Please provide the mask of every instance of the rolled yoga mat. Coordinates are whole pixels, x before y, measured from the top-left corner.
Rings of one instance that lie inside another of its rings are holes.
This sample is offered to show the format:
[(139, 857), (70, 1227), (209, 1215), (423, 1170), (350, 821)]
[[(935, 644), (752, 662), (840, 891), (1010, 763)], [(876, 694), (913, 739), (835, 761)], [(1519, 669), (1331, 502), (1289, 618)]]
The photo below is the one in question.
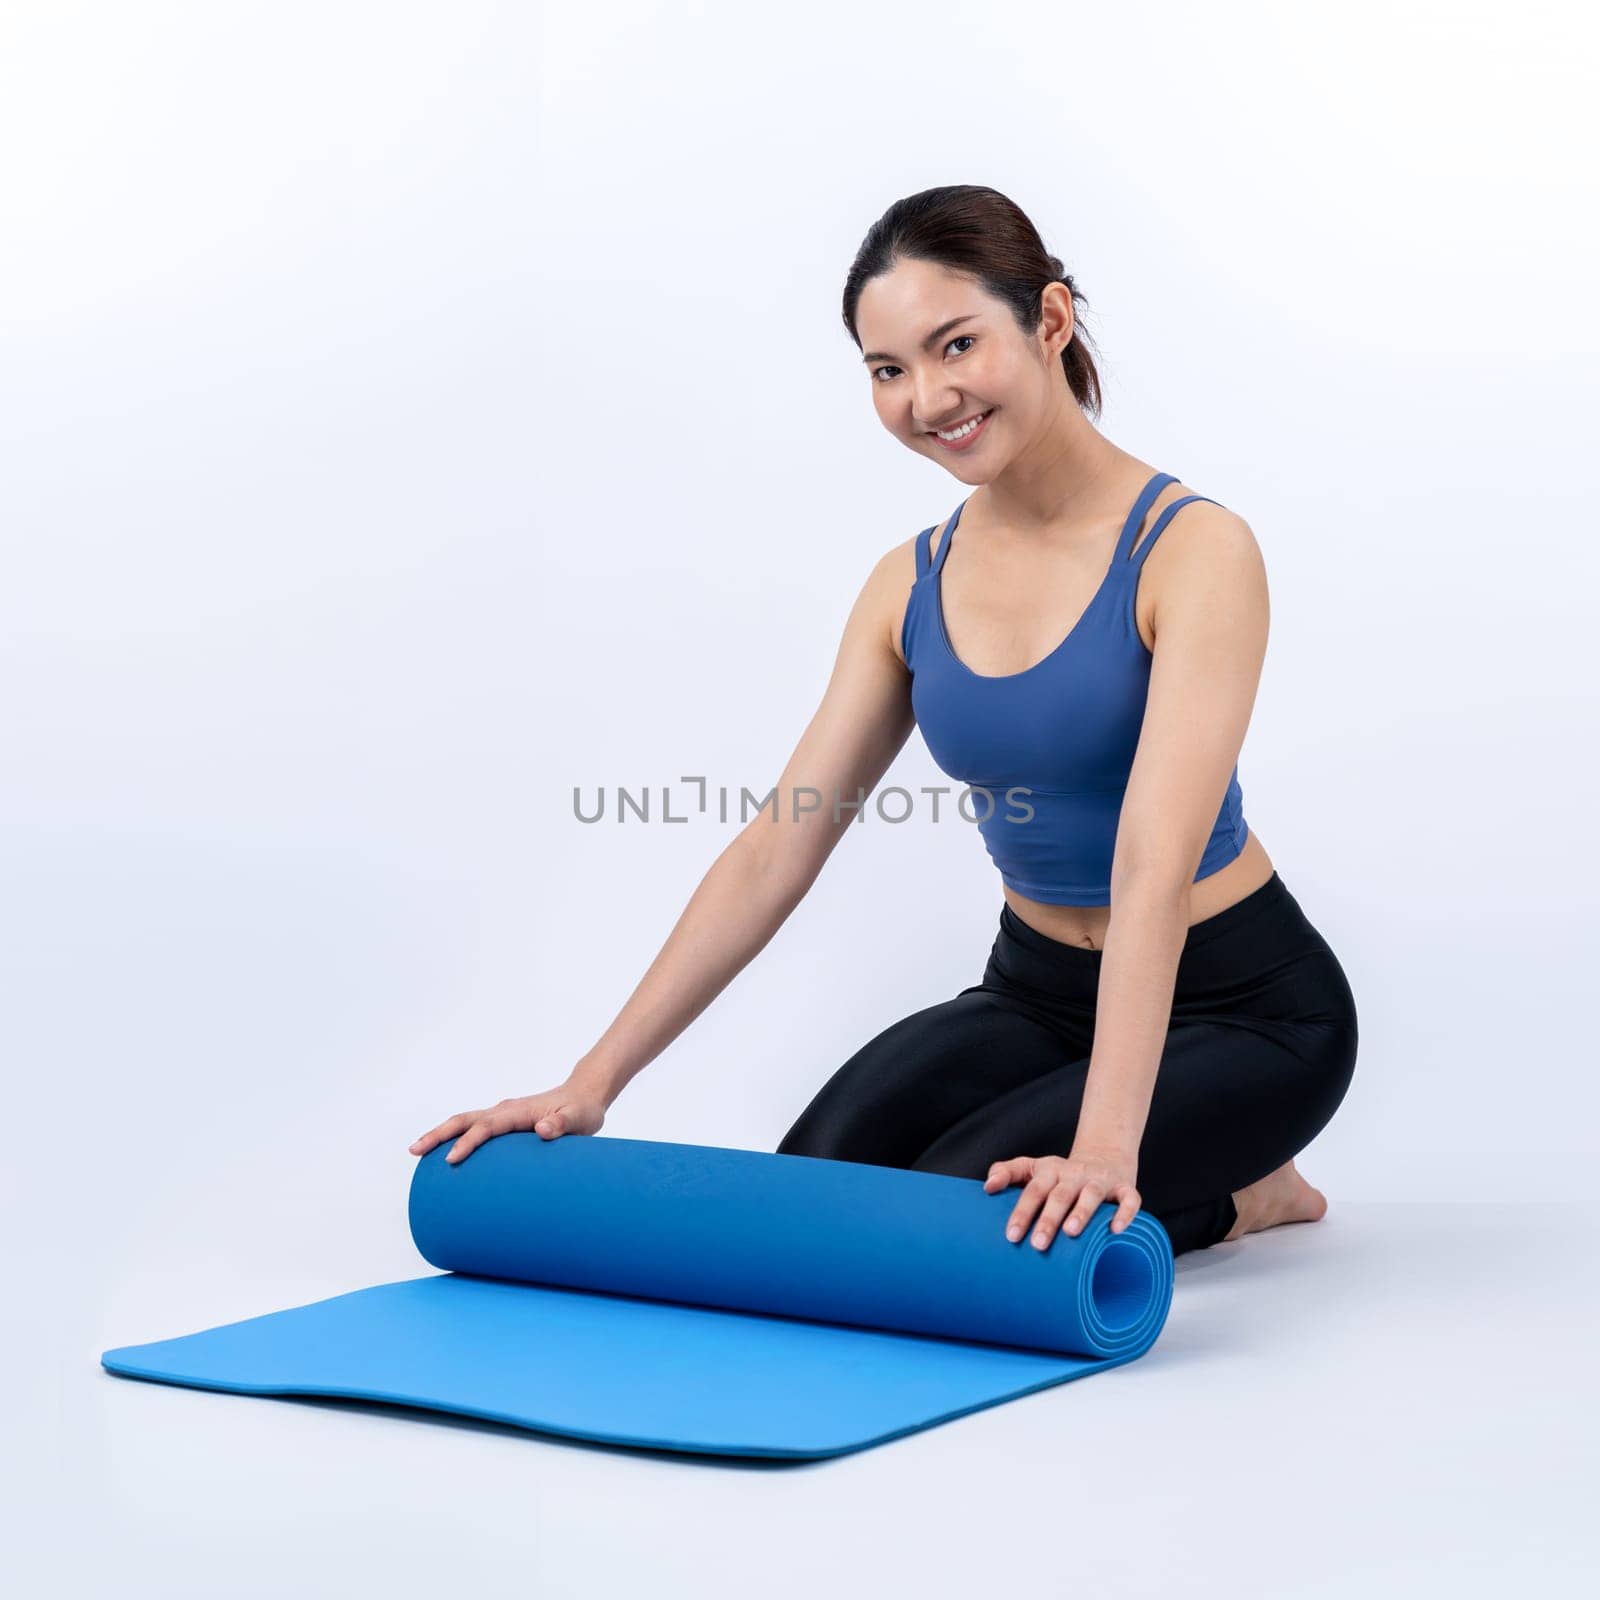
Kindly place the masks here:
[(453, 1167), (442, 1144), (415, 1164), (408, 1210), (415, 1246), (442, 1274), (383, 1284), (192, 1334), (104, 1352), (103, 1367), (122, 1376), (243, 1393), (341, 1397), (435, 1409), (608, 1444), (733, 1456), (816, 1458), (845, 1453), (1135, 1359), (1157, 1339), (1171, 1304), (1174, 1262), (1165, 1229), (1144, 1211), (1119, 1235), (1109, 1231), (1117, 1207), (1105, 1201), (1078, 1238), (1060, 1232), (1046, 1251), (1003, 1237), (1019, 1188), (986, 1195), (980, 1181), (878, 1166), (746, 1150), (571, 1134), (547, 1142), (532, 1132), (498, 1136)]

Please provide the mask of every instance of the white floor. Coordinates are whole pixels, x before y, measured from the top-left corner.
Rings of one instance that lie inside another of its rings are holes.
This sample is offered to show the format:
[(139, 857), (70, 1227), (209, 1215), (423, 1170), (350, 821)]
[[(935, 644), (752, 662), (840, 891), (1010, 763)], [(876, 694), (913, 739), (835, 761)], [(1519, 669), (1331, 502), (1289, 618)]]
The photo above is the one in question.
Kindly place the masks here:
[[(189, 1597), (318, 1595), (761, 1596), (978, 1595), (1241, 1597), (1592, 1595), (1600, 1591), (1593, 1516), (1597, 1486), (1596, 1212), (1567, 1204), (1343, 1203), (1320, 1224), (1289, 1227), (1181, 1258), (1172, 1315), (1156, 1347), (1138, 1362), (848, 1456), (813, 1464), (767, 1466), (654, 1456), (374, 1407), (237, 1397), (120, 1380), (97, 1368), (98, 1350), (361, 1286), (325, 1285), (196, 1284), (176, 1272), (145, 1273), (110, 1306), (70, 1303), (38, 1373), (12, 1366), (13, 1410), (40, 1436), (12, 1458), (10, 1568), (22, 1594)], [(191, 1322), (173, 1316), (178, 1283)]]

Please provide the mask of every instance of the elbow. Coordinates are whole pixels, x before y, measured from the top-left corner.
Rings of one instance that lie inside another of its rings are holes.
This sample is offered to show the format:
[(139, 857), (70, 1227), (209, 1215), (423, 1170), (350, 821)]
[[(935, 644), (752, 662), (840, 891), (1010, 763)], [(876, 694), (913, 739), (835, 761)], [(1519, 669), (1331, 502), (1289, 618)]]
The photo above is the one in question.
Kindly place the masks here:
[(772, 888), (783, 899), (798, 902), (807, 892), (819, 874), (826, 857), (807, 830), (776, 824), (758, 817), (735, 842), (742, 847), (745, 861), (759, 883)]
[(1180, 916), (1187, 922), (1192, 898), (1193, 876), (1182, 868), (1168, 864), (1152, 862), (1127, 868), (1113, 874), (1110, 893), (1112, 907), (1135, 905)]

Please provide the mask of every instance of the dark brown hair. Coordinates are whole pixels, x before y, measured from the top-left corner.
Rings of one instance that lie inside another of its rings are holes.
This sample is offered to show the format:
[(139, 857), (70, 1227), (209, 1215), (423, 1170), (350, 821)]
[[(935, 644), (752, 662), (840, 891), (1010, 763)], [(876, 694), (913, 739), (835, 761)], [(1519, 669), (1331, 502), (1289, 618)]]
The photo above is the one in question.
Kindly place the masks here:
[(1059, 259), (1047, 253), (1035, 226), (1012, 200), (989, 186), (949, 185), (919, 191), (892, 204), (867, 232), (849, 272), (843, 296), (843, 321), (853, 341), (862, 348), (855, 321), (859, 298), (866, 284), (906, 259), (924, 260), (972, 276), (988, 294), (1007, 303), (1020, 329), (1031, 337), (1037, 332), (1045, 285), (1062, 282), (1073, 298), (1074, 332), (1060, 359), (1076, 402), (1091, 416), (1099, 415), (1102, 397), (1098, 372), (1078, 307), (1088, 303)]

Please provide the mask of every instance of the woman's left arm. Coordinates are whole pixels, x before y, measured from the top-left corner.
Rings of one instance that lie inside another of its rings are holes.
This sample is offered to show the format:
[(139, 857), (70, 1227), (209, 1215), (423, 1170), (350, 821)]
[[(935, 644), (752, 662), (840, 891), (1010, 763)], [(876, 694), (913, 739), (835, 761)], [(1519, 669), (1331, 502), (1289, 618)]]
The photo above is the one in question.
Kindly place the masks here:
[(1231, 780), (1247, 730), (1266, 650), (1270, 611), (1264, 562), (1249, 524), (1226, 508), (1197, 501), (1179, 538), (1166, 533), (1167, 552), (1152, 619), (1155, 640), (1147, 703), (1118, 825), (1111, 878), (1111, 911), (1104, 943), (1090, 1066), (1072, 1150), (1066, 1158), (1024, 1158), (995, 1164), (984, 1187), (992, 1192), (1028, 1174), (1028, 1182), (1008, 1222), (1007, 1236), (1018, 1240), (1038, 1215), (1032, 1243), (1046, 1248), (1060, 1225), (1075, 1236), (1108, 1198), (1119, 1203), (1112, 1231), (1125, 1229), (1142, 1204), (1135, 1188), (1138, 1153), (1169, 1026), (1178, 964), (1186, 937), (1193, 880)]

